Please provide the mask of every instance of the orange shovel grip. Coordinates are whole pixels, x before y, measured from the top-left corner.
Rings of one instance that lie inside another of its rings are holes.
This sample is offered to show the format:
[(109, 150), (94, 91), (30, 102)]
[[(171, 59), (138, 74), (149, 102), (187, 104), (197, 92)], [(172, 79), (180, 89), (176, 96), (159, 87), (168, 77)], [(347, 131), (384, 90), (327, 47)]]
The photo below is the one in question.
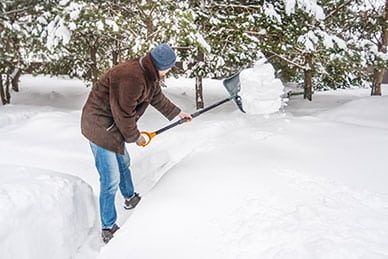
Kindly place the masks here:
[(143, 131), (139, 133), (146, 139), (146, 142), (140, 145), (143, 147), (147, 146), (151, 141), (153, 137), (155, 137), (157, 135), (156, 132), (149, 132)]

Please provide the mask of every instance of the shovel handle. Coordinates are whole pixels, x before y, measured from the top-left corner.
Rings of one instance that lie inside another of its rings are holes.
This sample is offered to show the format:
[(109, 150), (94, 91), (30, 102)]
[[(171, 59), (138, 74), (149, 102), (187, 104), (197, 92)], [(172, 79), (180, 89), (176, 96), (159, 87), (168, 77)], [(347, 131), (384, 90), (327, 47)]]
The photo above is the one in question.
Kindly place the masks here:
[[(186, 122), (190, 120), (187, 118), (181, 118), (181, 119), (162, 128), (154, 132), (149, 132), (143, 131), (139, 133), (147, 140), (144, 144), (141, 144), (142, 148), (146, 146), (151, 142), (152, 138), (161, 133)], [(202, 109), (190, 115), (193, 119), (201, 114), (206, 112), (216, 107), (233, 99), (239, 97), (237, 96), (232, 96), (227, 98), (209, 106)]]
[(146, 142), (140, 145), (143, 147), (147, 146), (151, 141), (153, 137), (154, 137), (158, 134), (155, 132), (149, 132), (144, 131), (140, 132), (140, 134), (141, 135), (145, 138)]

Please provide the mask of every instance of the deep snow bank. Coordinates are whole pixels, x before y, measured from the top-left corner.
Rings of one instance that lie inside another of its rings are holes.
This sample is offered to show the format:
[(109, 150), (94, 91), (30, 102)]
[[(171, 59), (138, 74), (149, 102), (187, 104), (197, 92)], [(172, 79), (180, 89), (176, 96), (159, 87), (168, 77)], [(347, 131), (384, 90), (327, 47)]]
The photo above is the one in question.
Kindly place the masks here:
[(0, 258), (72, 258), (84, 242), (90, 232), (98, 223), (96, 204), (91, 187), (79, 178), (72, 176), (39, 169), (1, 165), (0, 180)]

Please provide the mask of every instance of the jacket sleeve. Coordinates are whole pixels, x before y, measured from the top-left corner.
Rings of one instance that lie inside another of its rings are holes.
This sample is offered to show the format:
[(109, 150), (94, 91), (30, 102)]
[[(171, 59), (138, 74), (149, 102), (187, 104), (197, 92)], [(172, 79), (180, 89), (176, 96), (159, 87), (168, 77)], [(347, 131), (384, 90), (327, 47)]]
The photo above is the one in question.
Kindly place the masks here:
[(162, 92), (160, 86), (157, 86), (151, 101), (151, 105), (154, 107), (169, 120), (171, 120), (177, 116), (181, 111), (181, 109), (179, 108), (168, 99)]
[(135, 142), (139, 138), (140, 134), (139, 130), (138, 130), (136, 121), (137, 121), (136, 105), (138, 100), (141, 95), (143, 88), (141, 84), (136, 84), (128, 77), (124, 79), (121, 79), (116, 82), (111, 82), (110, 93), (110, 105), (114, 121), (119, 130), (124, 138), (125, 142)]

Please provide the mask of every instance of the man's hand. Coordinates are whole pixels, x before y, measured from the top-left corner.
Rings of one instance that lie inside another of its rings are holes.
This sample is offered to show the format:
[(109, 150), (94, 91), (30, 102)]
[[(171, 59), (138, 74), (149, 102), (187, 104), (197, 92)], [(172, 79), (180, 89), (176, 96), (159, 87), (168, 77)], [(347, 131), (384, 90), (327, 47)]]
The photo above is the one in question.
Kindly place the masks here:
[(146, 141), (143, 135), (140, 135), (138, 139), (136, 140), (136, 144), (139, 146), (144, 146), (146, 142)]
[(183, 112), (181, 112), (178, 114), (179, 118), (183, 119), (184, 118), (188, 119), (186, 120), (188, 121), (192, 121), (192, 117), (191, 114)]

